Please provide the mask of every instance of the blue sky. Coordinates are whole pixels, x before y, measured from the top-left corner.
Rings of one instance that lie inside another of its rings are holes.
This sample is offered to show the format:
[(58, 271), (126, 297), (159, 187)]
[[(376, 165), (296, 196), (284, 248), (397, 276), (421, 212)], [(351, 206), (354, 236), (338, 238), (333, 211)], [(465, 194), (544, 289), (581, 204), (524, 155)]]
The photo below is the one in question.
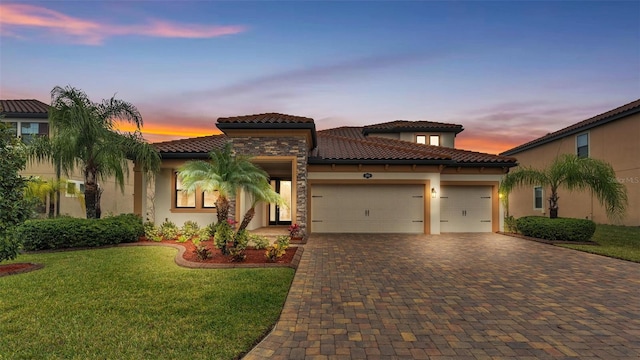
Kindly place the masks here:
[(211, 134), (217, 117), (273, 112), (313, 117), (319, 129), (347, 125), (355, 126), (400, 119), (462, 123), (466, 130), (459, 135), (457, 146), (474, 150), (495, 153), (640, 98), (640, 1), (594, 1), (432, 2), (336, 1), (328, 2), (272, 1), (251, 2), (185, 1), (29, 1), (0, 3), (0, 98), (35, 98), (48, 103), (52, 87), (69, 85), (85, 90), (95, 102), (114, 95), (137, 105), (145, 120), (145, 136), (152, 141)]

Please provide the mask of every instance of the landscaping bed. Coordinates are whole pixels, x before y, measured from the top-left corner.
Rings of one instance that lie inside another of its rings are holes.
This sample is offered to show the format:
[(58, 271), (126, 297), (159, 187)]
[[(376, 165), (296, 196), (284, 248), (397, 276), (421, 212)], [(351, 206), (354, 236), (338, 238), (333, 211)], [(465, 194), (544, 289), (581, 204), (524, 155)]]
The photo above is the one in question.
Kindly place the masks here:
[(16, 274), (24, 273), (40, 269), (44, 266), (40, 264), (28, 263), (14, 263), (12, 264), (0, 265), (0, 277), (5, 276)]

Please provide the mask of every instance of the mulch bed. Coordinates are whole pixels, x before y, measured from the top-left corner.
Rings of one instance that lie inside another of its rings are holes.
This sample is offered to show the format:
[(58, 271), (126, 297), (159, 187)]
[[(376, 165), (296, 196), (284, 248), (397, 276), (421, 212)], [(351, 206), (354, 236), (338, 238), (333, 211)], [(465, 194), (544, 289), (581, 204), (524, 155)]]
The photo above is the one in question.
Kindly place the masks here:
[(28, 272), (40, 269), (45, 266), (41, 264), (27, 263), (16, 263), (13, 264), (0, 265), (0, 277), (5, 276), (19, 274)]
[[(214, 247), (213, 241), (206, 241), (207, 247), (211, 252), (212, 258), (205, 260), (199, 260), (195, 252), (195, 246), (191, 241), (181, 242), (164, 240), (161, 242), (154, 242), (143, 238), (140, 242), (145, 243), (167, 244), (183, 246), (186, 249), (182, 257), (189, 262), (216, 264), (234, 264), (231, 257), (223, 255), (220, 250)], [(292, 246), (286, 250), (285, 254), (272, 263), (265, 258), (266, 249), (257, 250), (250, 247), (245, 250), (246, 257), (244, 261), (234, 263), (237, 264), (290, 264), (292, 261), (299, 247)]]

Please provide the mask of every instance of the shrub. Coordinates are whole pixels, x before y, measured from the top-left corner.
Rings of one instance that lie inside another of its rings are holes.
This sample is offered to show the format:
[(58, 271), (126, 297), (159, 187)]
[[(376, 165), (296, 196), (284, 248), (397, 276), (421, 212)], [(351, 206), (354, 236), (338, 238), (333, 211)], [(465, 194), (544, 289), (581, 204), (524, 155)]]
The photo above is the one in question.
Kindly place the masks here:
[(131, 214), (125, 214), (116, 216), (99, 219), (62, 218), (50, 219), (29, 220), (17, 228), (15, 236), (24, 240), (24, 249), (29, 251), (83, 247), (91, 247), (118, 244), (119, 243), (136, 242), (145, 233), (141, 217)]
[(4, 233), (0, 233), (0, 261), (7, 260), (11, 260), (16, 258), (22, 245), (22, 241), (20, 241), (18, 237), (10, 235), (8, 231)]
[(192, 239), (193, 244), (197, 246), (203, 241), (208, 241), (210, 238), (209, 231), (205, 228), (201, 228), (198, 232)]
[(184, 234), (180, 234), (176, 240), (176, 241), (180, 243), (184, 243), (190, 239), (191, 238)]
[(232, 226), (227, 222), (220, 222), (216, 227), (214, 238), (216, 248), (223, 250), (223, 254), (226, 254), (226, 247), (227, 243), (233, 241), (234, 232)]
[(198, 244), (195, 249), (194, 251), (196, 255), (199, 260), (206, 260), (212, 257), (212, 253), (211, 252), (207, 247), (207, 246), (202, 244)]
[(214, 237), (216, 231), (217, 225), (216, 223), (212, 223), (210, 224), (204, 228), (208, 233), (208, 234), (210, 237)]
[(269, 245), (269, 241), (267, 237), (255, 234), (250, 234), (249, 237), (250, 242), (252, 243), (254, 248), (259, 250), (264, 249), (266, 249)]
[(518, 233), (517, 223), (515, 218), (512, 216), (508, 216), (504, 218), (504, 222), (505, 232), (516, 233)]
[(183, 226), (181, 230), (181, 233), (189, 238), (190, 238), (196, 235), (200, 229), (199, 225), (196, 222), (189, 220), (185, 222), (184, 222)]
[(238, 248), (245, 250), (248, 245), (249, 241), (249, 234), (247, 230), (243, 229), (235, 234), (235, 240), (237, 244), (235, 247)]
[(516, 224), (517, 228), (523, 235), (548, 240), (583, 241), (590, 240), (595, 231), (596, 226), (594, 222), (590, 220), (584, 219), (561, 218), (551, 219), (546, 217), (534, 216), (528, 216), (517, 219)]
[(288, 248), (290, 243), (290, 238), (287, 236), (283, 235), (276, 237), (276, 244), (285, 249), (287, 249)]
[(289, 236), (283, 235), (282, 236), (278, 236), (275, 243), (267, 248), (265, 255), (268, 261), (274, 261), (284, 255), (286, 251), (289, 246), (289, 242), (290, 240)]
[(165, 220), (162, 224), (160, 228), (160, 232), (162, 235), (162, 237), (168, 240), (171, 240), (176, 239), (179, 233), (179, 229), (176, 224), (168, 220)]
[(149, 221), (144, 223), (144, 233), (147, 240), (150, 240), (158, 242), (162, 241), (162, 236), (160, 233), (159, 229), (157, 228), (153, 222)]

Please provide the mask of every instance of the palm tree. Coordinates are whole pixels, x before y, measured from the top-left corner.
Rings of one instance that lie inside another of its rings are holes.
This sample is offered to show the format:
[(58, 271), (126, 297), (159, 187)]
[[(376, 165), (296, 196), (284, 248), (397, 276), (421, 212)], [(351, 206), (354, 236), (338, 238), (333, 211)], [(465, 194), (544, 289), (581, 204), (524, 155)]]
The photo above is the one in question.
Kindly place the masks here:
[[(255, 213), (255, 205), (260, 202), (283, 203), (283, 199), (270, 186), (267, 173), (251, 162), (249, 157), (240, 155), (233, 155), (231, 144), (226, 144), (222, 150), (214, 150), (210, 152), (210, 161), (188, 161), (178, 169), (178, 175), (186, 192), (193, 192), (197, 189), (210, 192), (217, 191), (218, 195), (216, 200), (217, 218), (217, 223), (220, 224), (227, 221), (229, 215), (230, 199), (235, 197), (238, 190), (244, 190), (252, 199), (252, 205), (245, 215), (237, 231), (245, 230)], [(234, 238), (234, 246), (238, 245)]]
[(600, 160), (591, 158), (581, 158), (572, 154), (566, 154), (556, 158), (547, 169), (536, 169), (529, 167), (521, 168), (507, 174), (501, 184), (501, 192), (507, 194), (515, 187), (526, 185), (550, 187), (549, 208), (550, 218), (558, 218), (558, 203), (559, 197), (557, 192), (559, 188), (563, 187), (570, 191), (579, 190), (590, 190), (605, 208), (607, 215), (610, 219), (619, 219), (625, 214), (627, 203), (626, 187), (615, 180), (615, 172), (610, 164)]
[[(92, 102), (84, 92), (69, 86), (64, 88), (57, 86), (51, 91), (52, 101), (49, 116), (52, 133), (51, 139), (41, 138), (36, 141), (31, 151), (31, 159), (49, 159), (68, 176), (75, 168), (79, 167), (84, 175), (86, 212), (87, 218), (99, 218), (99, 193), (98, 180), (114, 177), (121, 190), (124, 191), (124, 180), (128, 173), (128, 160), (132, 160), (150, 174), (157, 172), (160, 166), (160, 157), (156, 149), (144, 141), (140, 132), (143, 123), (141, 115), (135, 106), (130, 103), (113, 98), (97, 103)], [(135, 125), (136, 129), (133, 133), (120, 133), (115, 130), (116, 121), (125, 121)]]

